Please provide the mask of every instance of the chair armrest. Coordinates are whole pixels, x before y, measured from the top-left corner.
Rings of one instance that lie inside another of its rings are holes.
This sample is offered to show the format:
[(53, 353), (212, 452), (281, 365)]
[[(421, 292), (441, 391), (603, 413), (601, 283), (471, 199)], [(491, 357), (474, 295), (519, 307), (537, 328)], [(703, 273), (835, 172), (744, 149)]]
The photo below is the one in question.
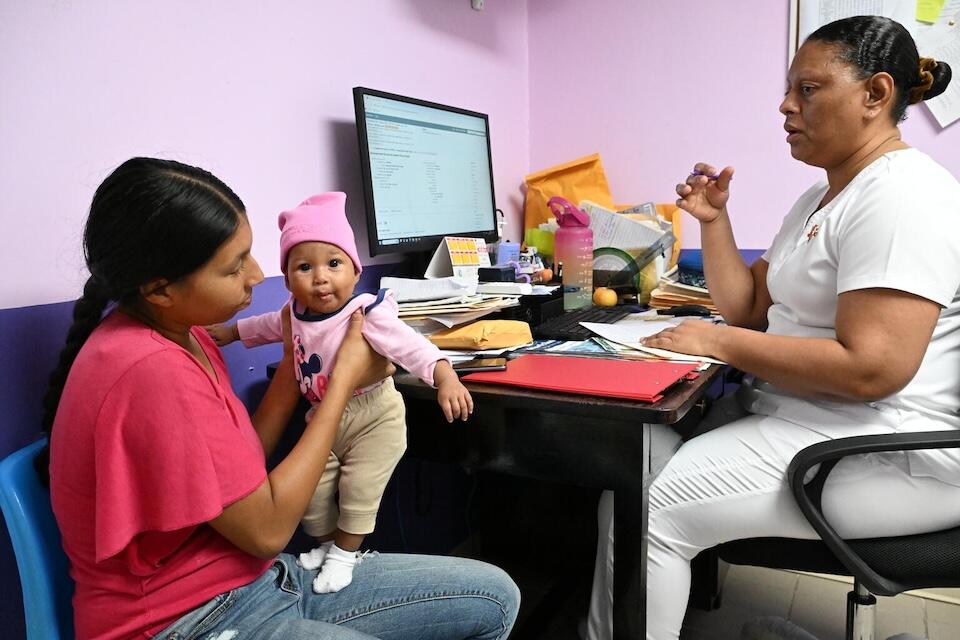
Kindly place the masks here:
[[(837, 462), (846, 456), (877, 452), (933, 449), (960, 448), (960, 430), (885, 434), (848, 437), (818, 443), (805, 448), (795, 455), (788, 467), (787, 474), (793, 494), (802, 512), (823, 541), (840, 562), (872, 592), (879, 595), (894, 595), (902, 591), (899, 585), (875, 572), (837, 533), (824, 517), (820, 504), (820, 493), (827, 477)], [(823, 465), (814, 481), (804, 485), (804, 480), (809, 470), (819, 464)]]

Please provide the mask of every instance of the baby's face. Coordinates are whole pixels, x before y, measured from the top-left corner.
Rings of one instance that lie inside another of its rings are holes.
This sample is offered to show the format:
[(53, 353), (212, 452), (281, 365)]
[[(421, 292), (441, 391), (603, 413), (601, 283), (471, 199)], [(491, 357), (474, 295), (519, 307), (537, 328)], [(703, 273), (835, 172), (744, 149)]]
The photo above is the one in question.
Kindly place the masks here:
[(287, 260), (286, 283), (295, 299), (312, 313), (322, 314), (337, 311), (352, 297), (354, 289), (360, 279), (350, 257), (337, 246), (322, 242), (305, 242), (295, 245), (289, 252)]

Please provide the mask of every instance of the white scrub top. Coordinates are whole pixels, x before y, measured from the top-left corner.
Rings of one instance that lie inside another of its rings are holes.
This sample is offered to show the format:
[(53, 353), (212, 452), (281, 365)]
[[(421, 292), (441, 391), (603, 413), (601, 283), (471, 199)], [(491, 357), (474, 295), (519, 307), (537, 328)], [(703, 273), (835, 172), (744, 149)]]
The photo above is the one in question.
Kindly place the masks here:
[[(842, 423), (863, 423), (863, 434), (872, 433), (871, 424), (883, 431), (920, 431), (960, 428), (960, 185), (954, 177), (925, 154), (912, 148), (887, 153), (862, 170), (828, 205), (817, 209), (828, 187), (823, 181), (802, 195), (785, 219), (769, 250), (761, 257), (768, 262), (767, 284), (773, 303), (768, 312), (768, 333), (788, 336), (836, 338), (835, 320), (838, 294), (869, 287), (902, 290), (933, 301), (943, 307), (929, 346), (917, 374), (904, 389), (876, 403), (842, 403), (794, 398), (761, 382), (757, 386), (775, 394), (749, 408), (753, 412), (774, 415), (829, 432), (833, 419), (843, 413)], [(960, 487), (960, 451), (948, 450), (941, 452), (910, 452), (910, 474), (935, 477)], [(830, 438), (851, 434), (830, 433)]]

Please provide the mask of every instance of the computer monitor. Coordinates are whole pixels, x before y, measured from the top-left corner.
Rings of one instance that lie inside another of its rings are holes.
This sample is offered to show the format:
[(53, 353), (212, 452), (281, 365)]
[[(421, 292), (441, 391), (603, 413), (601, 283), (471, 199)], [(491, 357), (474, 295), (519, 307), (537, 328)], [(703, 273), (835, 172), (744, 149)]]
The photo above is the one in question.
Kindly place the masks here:
[(359, 142), (370, 254), (433, 252), (444, 236), (480, 237), (488, 241), (495, 241), (497, 228), (488, 117), (484, 114), (360, 87), (353, 88)]

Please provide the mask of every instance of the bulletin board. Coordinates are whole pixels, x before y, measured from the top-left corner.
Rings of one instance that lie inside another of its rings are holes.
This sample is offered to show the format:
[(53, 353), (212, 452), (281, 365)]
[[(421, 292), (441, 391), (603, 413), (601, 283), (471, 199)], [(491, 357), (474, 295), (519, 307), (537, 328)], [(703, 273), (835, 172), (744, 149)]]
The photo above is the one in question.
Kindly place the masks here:
[(953, 70), (954, 78), (945, 92), (936, 98), (924, 102), (941, 126), (945, 127), (960, 118), (960, 81), (956, 81), (960, 73), (960, 0), (791, 0), (789, 20), (788, 57), (790, 61), (806, 37), (820, 26), (842, 18), (860, 15), (882, 15), (901, 23), (913, 36), (921, 55), (948, 62)]

